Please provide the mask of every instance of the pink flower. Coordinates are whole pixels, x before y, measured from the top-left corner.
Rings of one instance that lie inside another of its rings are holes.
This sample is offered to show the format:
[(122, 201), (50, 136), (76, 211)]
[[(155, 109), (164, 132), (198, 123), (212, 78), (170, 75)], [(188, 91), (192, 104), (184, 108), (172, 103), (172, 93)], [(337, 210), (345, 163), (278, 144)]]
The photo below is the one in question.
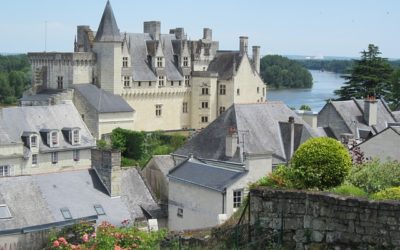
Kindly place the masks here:
[(84, 234), (82, 237), (83, 242), (88, 242), (89, 241), (89, 237), (88, 234)]
[(91, 235), (92, 238), (96, 238), (96, 232), (93, 232)]
[(115, 245), (114, 248), (114, 250), (121, 250), (121, 247), (117, 245)]
[(53, 247), (59, 247), (60, 246), (60, 242), (57, 240), (56, 239), (53, 243)]
[(67, 245), (68, 244), (64, 237), (59, 237), (58, 241), (62, 244), (65, 245)]

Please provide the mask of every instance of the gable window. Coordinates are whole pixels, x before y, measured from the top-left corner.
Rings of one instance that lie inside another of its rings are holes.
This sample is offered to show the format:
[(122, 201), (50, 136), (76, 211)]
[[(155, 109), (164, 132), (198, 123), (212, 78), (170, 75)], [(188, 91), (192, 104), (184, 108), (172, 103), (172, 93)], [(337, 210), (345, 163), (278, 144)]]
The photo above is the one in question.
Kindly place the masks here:
[(32, 154), (32, 166), (36, 166), (38, 162), (38, 155), (36, 154)]
[(73, 150), (73, 160), (77, 162), (78, 161), (80, 160), (80, 151), (78, 150)]
[(162, 113), (162, 105), (161, 104), (157, 104), (156, 106), (156, 110), (155, 111), (156, 117), (161, 117)]
[(37, 147), (37, 136), (31, 136), (30, 141), (31, 139), (30, 143), (31, 149), (33, 147)]
[(233, 193), (233, 208), (239, 208), (242, 202), (242, 196), (243, 190), (234, 190)]
[(221, 95), (225, 95), (226, 93), (226, 85), (222, 84), (221, 86), (220, 84), (219, 93)]
[(123, 66), (124, 68), (128, 67), (128, 57), (123, 57)]
[(189, 66), (188, 57), (183, 57), (183, 65), (184, 67), (188, 67)]
[(124, 76), (124, 87), (130, 87), (130, 77), (128, 76)]
[(68, 208), (61, 208), (60, 210), (64, 219), (67, 220), (73, 219), (72, 218), (72, 216)]
[(202, 95), (208, 95), (209, 93), (209, 89), (207, 88), (202, 88)]
[(79, 135), (79, 130), (76, 129), (72, 131), (72, 138), (73, 136), (72, 141), (74, 145), (76, 144), (79, 144), (80, 140)]
[(208, 109), (208, 102), (202, 102), (201, 105), (202, 109)]
[(58, 145), (58, 132), (54, 131), (55, 132), (51, 132), (51, 145), (52, 143), (51, 147), (59, 146)]
[(177, 216), (183, 218), (183, 208), (178, 208), (177, 211)]
[(0, 219), (8, 219), (12, 218), (12, 216), (8, 207), (6, 204), (1, 204), (0, 207)]
[(162, 57), (158, 57), (156, 58), (157, 66), (158, 67), (163, 67), (163, 58)]
[(0, 176), (4, 177), (6, 176), (10, 176), (10, 166), (6, 165), (2, 165), (1, 167), (0, 165)]
[(100, 204), (96, 204), (95, 206), (94, 204), (94, 208), (97, 214), (97, 215), (101, 216), (99, 215), (104, 215), (106, 214), (103, 208)]
[(182, 112), (185, 113), (189, 112), (188, 111), (188, 103), (187, 102), (183, 102), (182, 108)]
[(221, 114), (225, 111), (225, 107), (223, 106), (222, 105), (219, 109), (219, 114)]
[(57, 79), (57, 85), (58, 89), (63, 89), (63, 76), (58, 76)]
[(237, 95), (240, 95), (240, 89), (238, 87), (237, 91)]
[(165, 86), (164, 85), (164, 76), (159, 76), (158, 79), (158, 83), (159, 87)]
[(204, 123), (208, 123), (208, 116), (202, 116), (201, 118), (201, 122)]
[(57, 164), (58, 162), (58, 152), (52, 152), (51, 155), (51, 160), (52, 164)]
[(185, 86), (188, 87), (190, 86), (190, 76), (189, 75), (185, 75), (184, 78)]

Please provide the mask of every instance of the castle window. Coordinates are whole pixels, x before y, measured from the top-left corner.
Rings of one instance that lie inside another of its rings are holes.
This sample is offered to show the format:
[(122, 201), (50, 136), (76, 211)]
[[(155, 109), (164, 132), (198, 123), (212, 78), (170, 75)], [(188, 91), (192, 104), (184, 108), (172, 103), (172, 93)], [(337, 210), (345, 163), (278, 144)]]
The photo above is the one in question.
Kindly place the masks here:
[(189, 62), (188, 57), (183, 57), (183, 65), (184, 67), (188, 67), (189, 66)]
[(152, 86), (152, 82), (150, 81), (148, 83), (150, 88)]
[(208, 102), (202, 102), (201, 105), (202, 109), (208, 109)]
[(164, 76), (159, 76), (158, 79), (158, 85), (159, 87), (163, 87), (164, 85)]
[(258, 86), (257, 88), (257, 93), (259, 93), (259, 89), (260, 90)]
[(57, 164), (58, 162), (58, 152), (52, 152), (51, 155), (51, 160), (52, 164)]
[(184, 113), (188, 113), (188, 103), (187, 102), (183, 102), (182, 111)]
[(51, 147), (59, 146), (58, 145), (58, 132), (54, 131), (55, 132), (51, 132)]
[(77, 162), (78, 161), (80, 160), (80, 151), (78, 150), (73, 150), (73, 160)]
[(208, 95), (209, 93), (209, 89), (207, 88), (202, 88), (202, 95)]
[(141, 82), (139, 80), (138, 84), (138, 87), (141, 87)]
[(222, 85), (224, 84), (220, 85), (219, 92), (220, 95), (225, 95), (226, 93), (226, 85)]
[(183, 218), (183, 208), (178, 208), (177, 211), (177, 216), (181, 218)]
[(156, 107), (155, 111), (156, 117), (161, 117), (162, 113), (162, 105), (158, 104), (154, 106)]
[(38, 155), (36, 154), (32, 154), (32, 166), (36, 166), (38, 162)]
[(208, 123), (208, 116), (202, 116), (201, 118), (201, 122), (204, 123)]
[(124, 68), (128, 67), (128, 57), (123, 57), (123, 66)]
[(63, 89), (63, 76), (58, 76), (57, 79), (57, 85), (58, 89)]
[(163, 58), (161, 57), (157, 57), (156, 61), (157, 59), (157, 67), (163, 67)]
[(79, 130), (75, 129), (76, 130), (73, 130), (72, 134), (73, 140), (73, 144), (79, 144), (80, 140), (79, 135)]
[(180, 80), (178, 83), (179, 86), (182, 86), (182, 82)]
[(189, 75), (185, 75), (184, 78), (186, 88), (187, 87), (191, 86), (190, 85), (190, 76)]
[(31, 136), (30, 141), (31, 139), (30, 143), (30, 147), (32, 148), (37, 147), (37, 136)]
[(171, 81), (171, 86), (174, 86), (174, 81)]
[(223, 106), (222, 105), (219, 109), (219, 114), (221, 114), (225, 111), (225, 107)]
[(6, 176), (10, 176), (10, 166), (6, 165), (2, 165), (1, 167), (0, 165), (0, 176), (4, 177)]
[(233, 193), (233, 208), (239, 208), (242, 202), (242, 196), (243, 190), (234, 190)]
[(240, 89), (238, 87), (237, 91), (237, 95), (240, 95)]
[(124, 87), (130, 87), (130, 77), (128, 76), (124, 76)]

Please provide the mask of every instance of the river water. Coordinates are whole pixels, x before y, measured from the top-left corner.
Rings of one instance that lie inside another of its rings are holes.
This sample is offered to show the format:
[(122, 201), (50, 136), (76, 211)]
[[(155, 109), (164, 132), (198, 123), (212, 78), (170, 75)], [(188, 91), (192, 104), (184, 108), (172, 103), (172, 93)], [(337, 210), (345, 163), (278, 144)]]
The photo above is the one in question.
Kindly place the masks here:
[(268, 90), (267, 93), (267, 100), (279, 100), (283, 102), (290, 107), (294, 107), (297, 109), (303, 104), (309, 105), (313, 111), (319, 112), (325, 104), (327, 100), (336, 98), (333, 92), (334, 90), (338, 89), (343, 85), (344, 79), (340, 77), (340, 74), (330, 72), (314, 70), (309, 70), (312, 75), (313, 79), (313, 87), (310, 89), (290, 89)]

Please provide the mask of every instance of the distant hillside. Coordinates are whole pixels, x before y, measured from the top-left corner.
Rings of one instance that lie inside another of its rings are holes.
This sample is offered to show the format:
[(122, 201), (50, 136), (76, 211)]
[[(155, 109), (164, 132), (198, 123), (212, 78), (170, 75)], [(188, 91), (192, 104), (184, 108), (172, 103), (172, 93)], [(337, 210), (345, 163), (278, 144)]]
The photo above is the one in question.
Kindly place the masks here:
[(270, 86), (277, 88), (311, 88), (313, 83), (312, 81), (312, 77), (309, 71), (305, 68), (298, 62), (279, 55), (268, 55), (261, 58), (260, 73), (264, 81)]

